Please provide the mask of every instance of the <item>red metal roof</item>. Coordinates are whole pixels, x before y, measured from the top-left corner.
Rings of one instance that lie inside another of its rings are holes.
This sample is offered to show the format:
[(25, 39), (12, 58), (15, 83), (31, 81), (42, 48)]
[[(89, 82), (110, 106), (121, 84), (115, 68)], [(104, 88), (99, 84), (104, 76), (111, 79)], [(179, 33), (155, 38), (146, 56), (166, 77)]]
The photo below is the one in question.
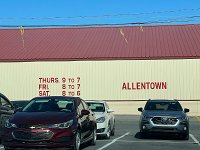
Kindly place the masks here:
[(44, 28), (24, 29), (24, 33), (18, 29), (0, 29), (0, 62), (11, 61), (35, 61), (42, 60), (40, 61), (53, 60), (51, 61), (60, 60), (102, 60), (145, 59), (166, 59), (189, 58), (200, 58), (200, 25), (176, 25), (172, 26), (165, 26), (125, 27), (113, 27), (79, 28)]

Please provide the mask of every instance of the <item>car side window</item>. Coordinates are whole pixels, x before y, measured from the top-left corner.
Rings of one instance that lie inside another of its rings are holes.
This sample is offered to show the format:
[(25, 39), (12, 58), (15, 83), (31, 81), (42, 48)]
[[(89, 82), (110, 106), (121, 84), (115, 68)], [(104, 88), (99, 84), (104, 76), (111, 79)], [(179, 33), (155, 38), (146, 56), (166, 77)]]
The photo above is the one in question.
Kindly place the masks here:
[(87, 104), (83, 101), (82, 102), (82, 103), (84, 107), (84, 109), (88, 110), (89, 108)]
[(4, 106), (10, 108), (11, 110), (12, 107), (10, 103), (5, 99), (2, 97), (0, 97), (0, 106)]
[(109, 110), (109, 107), (107, 103), (105, 103), (106, 110)]
[(80, 116), (82, 109), (83, 111), (84, 107), (80, 99), (78, 102), (78, 113)]

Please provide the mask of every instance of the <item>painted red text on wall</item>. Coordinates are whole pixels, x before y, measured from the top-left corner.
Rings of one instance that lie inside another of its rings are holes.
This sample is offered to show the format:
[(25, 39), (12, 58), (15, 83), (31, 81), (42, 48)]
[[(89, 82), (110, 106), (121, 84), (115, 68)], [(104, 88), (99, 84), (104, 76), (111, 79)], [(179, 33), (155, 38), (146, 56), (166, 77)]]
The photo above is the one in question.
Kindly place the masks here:
[(122, 90), (166, 90), (167, 88), (167, 82), (124, 82), (122, 85)]

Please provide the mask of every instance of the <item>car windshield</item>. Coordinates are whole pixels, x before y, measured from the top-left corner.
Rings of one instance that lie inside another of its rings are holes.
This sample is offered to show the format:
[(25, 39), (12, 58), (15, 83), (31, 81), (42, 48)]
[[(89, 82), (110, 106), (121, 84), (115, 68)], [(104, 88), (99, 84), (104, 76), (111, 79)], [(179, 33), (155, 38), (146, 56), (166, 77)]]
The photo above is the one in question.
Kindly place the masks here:
[(53, 112), (72, 112), (74, 109), (74, 101), (71, 99), (63, 98), (59, 98), (41, 99), (37, 98), (39, 99), (35, 99), (31, 101), (29, 101), (31, 102), (27, 104), (22, 111), (23, 112), (48, 112), (46, 111), (50, 112), (52, 111)]
[(175, 102), (147, 102), (146, 107), (145, 105), (145, 110), (154, 110), (169, 111), (181, 111), (183, 110), (180, 104), (181, 103)]
[(91, 102), (87, 102), (88, 105), (90, 109), (94, 112), (105, 112), (105, 108), (103, 103), (97, 103), (93, 102), (95, 103)]

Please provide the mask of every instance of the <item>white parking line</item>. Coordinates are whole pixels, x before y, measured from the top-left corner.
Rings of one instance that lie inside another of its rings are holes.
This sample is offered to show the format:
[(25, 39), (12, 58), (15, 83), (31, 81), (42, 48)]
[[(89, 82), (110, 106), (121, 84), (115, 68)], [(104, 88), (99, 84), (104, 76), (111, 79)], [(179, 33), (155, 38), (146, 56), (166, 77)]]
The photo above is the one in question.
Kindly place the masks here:
[(119, 142), (132, 143), (162, 143), (175, 144), (181, 144), (179, 143), (184, 144), (182, 143), (190, 144), (194, 144), (194, 142), (189, 142), (181, 141), (183, 142), (179, 141), (181, 142), (177, 141), (166, 141), (162, 140), (158, 141), (157, 139), (157, 141), (151, 140), (137, 141), (133, 141), (123, 140), (116, 140)]
[[(176, 144), (184, 144), (182, 143), (186, 144), (184, 143), (189, 144), (198, 144), (196, 142), (192, 142), (178, 141), (173, 141), (159, 140), (143, 140), (141, 141), (137, 140), (133, 141), (127, 140), (117, 140), (118, 142), (131, 143), (161, 143)], [(97, 142), (106, 142), (111, 141), (113, 140), (100, 140)]]
[(116, 142), (118, 140), (130, 134), (129, 133), (128, 131), (127, 133), (126, 133), (123, 135), (119, 137), (114, 139), (109, 143), (98, 149), (96, 150), (102, 150)]
[(200, 144), (198, 140), (193, 136), (195, 135), (190, 134), (189, 135), (193, 140), (195, 143), (196, 145), (197, 143), (200, 147)]

